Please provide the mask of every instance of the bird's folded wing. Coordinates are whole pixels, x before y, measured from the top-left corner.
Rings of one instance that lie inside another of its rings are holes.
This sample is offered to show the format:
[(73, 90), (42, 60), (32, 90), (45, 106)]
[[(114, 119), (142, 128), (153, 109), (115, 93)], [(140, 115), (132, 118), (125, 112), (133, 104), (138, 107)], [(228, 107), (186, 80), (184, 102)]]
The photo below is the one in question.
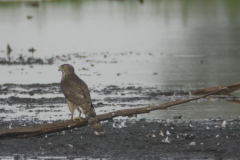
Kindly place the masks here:
[(61, 84), (62, 91), (66, 98), (73, 103), (77, 105), (87, 104), (87, 103), (91, 104), (91, 100), (90, 93), (87, 86), (84, 81), (80, 80), (82, 79), (76, 80), (66, 79), (62, 81)]

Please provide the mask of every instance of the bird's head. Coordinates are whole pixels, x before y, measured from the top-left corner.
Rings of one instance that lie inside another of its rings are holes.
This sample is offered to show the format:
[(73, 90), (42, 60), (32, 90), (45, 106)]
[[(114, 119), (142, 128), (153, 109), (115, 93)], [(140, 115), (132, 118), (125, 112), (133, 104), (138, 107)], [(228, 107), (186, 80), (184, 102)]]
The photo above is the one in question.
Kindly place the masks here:
[(68, 64), (64, 64), (59, 67), (59, 71), (62, 71), (63, 75), (63, 76), (74, 73), (74, 67), (72, 65)]

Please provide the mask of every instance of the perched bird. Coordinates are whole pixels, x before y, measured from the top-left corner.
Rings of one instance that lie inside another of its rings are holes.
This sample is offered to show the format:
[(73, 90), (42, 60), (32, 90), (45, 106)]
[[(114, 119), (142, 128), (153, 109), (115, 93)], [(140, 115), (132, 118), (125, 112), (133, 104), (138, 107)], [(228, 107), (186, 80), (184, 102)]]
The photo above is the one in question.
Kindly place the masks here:
[(79, 119), (81, 120), (80, 116), (82, 111), (85, 114), (86, 118), (91, 126), (95, 134), (104, 134), (104, 130), (96, 116), (95, 110), (94, 110), (91, 99), (89, 90), (85, 82), (82, 80), (75, 74), (73, 65), (68, 64), (64, 64), (59, 67), (59, 71), (62, 71), (62, 75), (61, 84), (60, 82), (61, 89), (67, 101), (69, 108), (71, 112), (71, 119), (73, 120), (74, 111), (76, 108), (79, 112)]
[(7, 44), (7, 53), (10, 54), (12, 50), (9, 44)]
[(7, 55), (10, 62), (10, 59), (11, 61), (10, 54), (12, 51), (12, 50), (9, 44), (7, 44)]
[(28, 51), (34, 53), (36, 51), (33, 47), (29, 49), (28, 50)]

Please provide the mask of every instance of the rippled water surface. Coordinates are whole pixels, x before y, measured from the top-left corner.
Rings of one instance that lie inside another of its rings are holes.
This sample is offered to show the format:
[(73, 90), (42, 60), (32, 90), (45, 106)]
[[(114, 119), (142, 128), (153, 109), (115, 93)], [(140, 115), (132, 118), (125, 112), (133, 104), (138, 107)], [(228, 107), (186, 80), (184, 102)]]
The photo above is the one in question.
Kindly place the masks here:
[[(200, 0), (190, 1), (181, 0), (177, 1), (161, 0), (157, 1), (147, 0), (142, 3), (138, 1), (75, 1), (8, 2), (0, 2), (0, 71), (1, 75), (0, 82), (0, 116), (2, 120), (8, 121), (12, 119), (23, 120), (33, 120), (37, 121), (48, 120), (69, 119), (71, 115), (59, 86), (61, 75), (57, 68), (62, 64), (67, 63), (74, 65), (77, 74), (87, 83), (90, 89), (94, 105), (98, 114), (116, 110), (160, 104), (177, 99), (190, 97), (185, 94), (175, 94), (179, 92), (186, 92), (202, 88), (232, 84), (240, 81), (239, 67), (240, 57), (240, 3), (236, 1), (221, 0), (217, 1), (213, 0), (205, 1)], [(185, 120), (201, 120), (211, 118), (238, 118), (240, 109), (235, 96), (230, 96), (219, 97), (201, 100), (177, 106), (171, 107), (166, 111), (155, 111), (148, 114), (139, 115), (132, 118), (150, 118), (169, 119), (180, 116)], [(240, 92), (236, 91), (233, 95), (238, 96)], [(9, 43), (11, 51), (6, 48)], [(234, 98), (235, 102), (228, 102)]]

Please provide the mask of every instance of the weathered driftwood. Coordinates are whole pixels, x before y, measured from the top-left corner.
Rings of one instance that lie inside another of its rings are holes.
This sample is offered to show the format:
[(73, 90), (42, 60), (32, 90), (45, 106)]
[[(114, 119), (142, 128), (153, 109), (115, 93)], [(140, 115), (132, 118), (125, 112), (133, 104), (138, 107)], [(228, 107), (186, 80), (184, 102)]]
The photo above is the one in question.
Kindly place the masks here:
[(220, 92), (218, 92), (214, 93), (219, 95), (224, 94), (230, 94), (230, 93), (235, 91), (239, 89), (240, 89), (240, 83), (235, 83), (237, 84), (228, 85), (228, 86), (212, 87), (205, 89), (196, 90), (191, 92), (191, 94), (196, 95), (202, 95), (212, 92), (219, 90), (220, 88), (224, 88), (224, 87), (228, 88), (227, 90), (223, 90)]
[[(0, 137), (27, 137), (45, 134), (70, 129), (72, 129), (76, 127), (80, 127), (84, 126), (88, 124), (88, 123), (85, 118), (83, 121), (74, 122), (71, 120), (66, 121), (62, 122), (58, 122), (50, 124), (46, 124), (31, 126), (19, 128), (12, 129), (8, 129), (0, 130)], [(127, 116), (135, 114), (149, 113), (149, 112), (154, 110), (165, 109), (168, 107), (185, 103), (199, 99), (204, 98), (210, 95), (227, 90), (226, 86), (223, 88), (218, 88), (218, 89), (214, 91), (199, 97), (191, 98), (192, 99), (178, 100), (174, 101), (165, 103), (159, 106), (152, 106), (139, 108), (120, 110), (116, 111), (97, 116), (100, 121), (108, 120), (119, 116)]]

